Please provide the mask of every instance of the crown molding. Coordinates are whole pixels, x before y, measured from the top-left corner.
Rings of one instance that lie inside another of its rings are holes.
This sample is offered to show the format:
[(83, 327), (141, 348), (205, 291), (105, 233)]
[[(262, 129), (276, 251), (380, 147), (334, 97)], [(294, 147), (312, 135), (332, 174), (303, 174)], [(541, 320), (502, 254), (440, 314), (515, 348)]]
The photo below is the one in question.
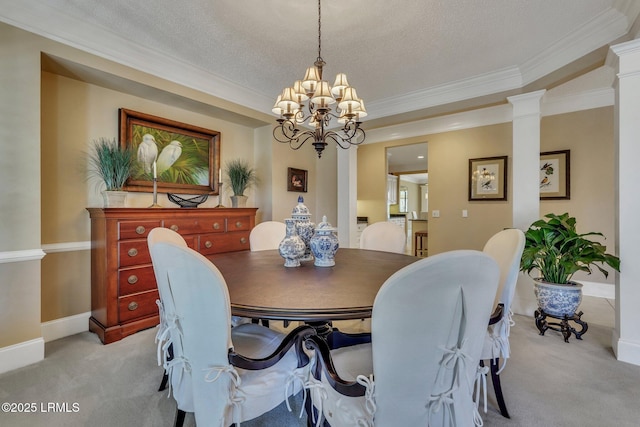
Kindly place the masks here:
[(369, 119), (388, 116), (450, 103), (506, 91), (522, 87), (522, 77), (517, 67), (511, 67), (501, 70), (469, 78), (423, 90), (396, 96), (373, 102), (367, 103), (367, 110), (369, 114)]
[(563, 39), (553, 44), (521, 65), (523, 84), (529, 84), (583, 56), (594, 50), (594, 46), (604, 46), (625, 35), (630, 27), (627, 17), (614, 9), (609, 9), (587, 23), (577, 30), (569, 34)]
[(92, 25), (68, 15), (61, 11), (37, 0), (22, 0), (18, 2), (4, 2), (0, 15), (1, 21), (41, 36), (111, 61), (167, 80), (195, 90), (259, 111), (270, 111), (273, 100), (264, 94), (254, 91), (218, 76), (208, 71), (168, 56), (164, 53), (131, 42), (111, 32), (107, 29)]
[[(68, 15), (63, 11), (37, 0), (4, 1), (0, 16), (0, 21), (109, 60), (257, 111), (271, 113), (272, 97), (239, 85), (203, 69), (168, 56), (164, 53), (131, 42), (105, 28), (92, 25)], [(625, 35), (637, 20), (640, 7), (636, 0), (616, 0), (614, 6), (588, 22), (584, 26), (520, 65), (414, 92), (395, 96), (366, 104), (371, 119), (379, 118), (521, 88), (555, 70), (594, 50), (594, 46), (603, 46)]]

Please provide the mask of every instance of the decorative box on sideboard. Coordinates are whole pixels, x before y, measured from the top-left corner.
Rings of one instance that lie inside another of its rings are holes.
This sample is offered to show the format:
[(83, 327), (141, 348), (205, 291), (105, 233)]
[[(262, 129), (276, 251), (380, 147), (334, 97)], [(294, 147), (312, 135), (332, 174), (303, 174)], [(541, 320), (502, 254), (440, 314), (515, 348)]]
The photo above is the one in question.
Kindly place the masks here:
[(249, 250), (249, 234), (255, 223), (256, 208), (194, 208), (190, 209), (172, 208), (88, 208), (91, 220), (91, 315), (88, 329), (98, 335), (101, 341), (106, 344), (119, 340), (126, 336), (158, 324), (159, 320), (157, 303), (158, 293), (146, 239), (149, 231), (156, 227), (166, 227), (180, 233), (190, 247), (205, 255), (227, 252)]

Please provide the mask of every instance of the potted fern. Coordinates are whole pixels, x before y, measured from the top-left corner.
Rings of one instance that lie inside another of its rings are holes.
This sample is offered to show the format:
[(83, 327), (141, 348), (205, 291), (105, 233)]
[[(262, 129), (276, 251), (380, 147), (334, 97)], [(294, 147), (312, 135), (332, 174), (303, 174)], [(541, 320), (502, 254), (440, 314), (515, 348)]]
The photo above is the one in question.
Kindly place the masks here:
[(231, 196), (232, 206), (234, 208), (246, 206), (247, 196), (243, 195), (247, 189), (256, 184), (258, 180), (256, 171), (249, 166), (248, 162), (240, 159), (235, 159), (226, 163), (225, 172), (229, 179), (230, 185), (233, 192), (233, 196)]
[(107, 138), (100, 138), (93, 141), (93, 145), (88, 157), (89, 159), (89, 173), (95, 178), (99, 179), (104, 184), (105, 188), (103, 192), (105, 207), (123, 207), (125, 204), (126, 193), (123, 188), (132, 170), (135, 158), (133, 151), (128, 147), (121, 147), (115, 139), (111, 140)]
[(573, 316), (582, 300), (582, 284), (572, 281), (573, 274), (581, 270), (590, 274), (593, 267), (597, 268), (604, 276), (608, 277), (608, 271), (603, 268), (606, 264), (618, 272), (620, 267), (620, 258), (606, 252), (606, 246), (588, 239), (587, 236), (604, 236), (598, 232), (590, 232), (579, 235), (576, 230), (576, 218), (570, 217), (568, 212), (560, 215), (548, 214), (543, 219), (533, 222), (525, 234), (526, 240), (520, 266), (520, 270), (530, 275), (533, 270), (537, 270), (540, 276), (534, 279), (534, 291), (538, 300), (538, 306), (546, 313), (556, 317)]

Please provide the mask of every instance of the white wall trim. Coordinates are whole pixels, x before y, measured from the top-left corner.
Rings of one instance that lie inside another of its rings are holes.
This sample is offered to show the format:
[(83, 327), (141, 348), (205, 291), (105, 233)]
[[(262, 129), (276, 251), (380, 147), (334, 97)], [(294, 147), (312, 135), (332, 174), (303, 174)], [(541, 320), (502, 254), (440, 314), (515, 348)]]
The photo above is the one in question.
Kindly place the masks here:
[(586, 91), (574, 94), (556, 97), (549, 96), (543, 97), (542, 110), (542, 116), (549, 116), (609, 106), (613, 106), (615, 102), (615, 90), (612, 88), (600, 88)]
[(640, 365), (640, 343), (627, 341), (621, 339), (619, 335), (618, 329), (614, 328), (612, 336), (612, 347), (618, 361), (630, 363), (636, 365)]
[(42, 323), (41, 326), (42, 335), (45, 342), (49, 342), (72, 335), (83, 332), (88, 331), (89, 319), (91, 312), (83, 313), (58, 319)]
[(41, 260), (45, 256), (45, 252), (41, 249), (29, 249), (31, 250), (11, 251), (0, 252), (0, 264), (6, 263), (21, 262), (26, 261)]
[(615, 285), (606, 283), (596, 282), (592, 282), (580, 280), (579, 281), (583, 286), (582, 291), (583, 295), (587, 296), (603, 298), (615, 300)]
[(0, 348), (0, 374), (32, 364), (44, 360), (44, 338), (38, 338), (2, 348)]
[(81, 241), (79, 242), (70, 242), (64, 243), (46, 244), (42, 245), (43, 251), (47, 254), (51, 253), (64, 252), (69, 252), (87, 250), (91, 249), (91, 241)]

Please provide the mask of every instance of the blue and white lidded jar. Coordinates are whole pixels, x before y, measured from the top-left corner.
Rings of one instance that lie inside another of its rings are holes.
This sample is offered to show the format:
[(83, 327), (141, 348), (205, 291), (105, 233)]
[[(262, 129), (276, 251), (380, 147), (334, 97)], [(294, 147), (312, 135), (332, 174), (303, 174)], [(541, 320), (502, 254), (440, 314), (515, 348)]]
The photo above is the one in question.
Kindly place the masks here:
[(332, 227), (330, 223), (327, 222), (326, 216), (323, 216), (322, 221), (316, 228), (313, 236), (310, 241), (311, 249), (315, 258), (314, 266), (323, 267), (330, 267), (335, 265), (335, 255), (339, 247), (339, 242), (337, 237), (335, 234), (336, 228)]
[(303, 204), (304, 200), (302, 196), (299, 196), (297, 206), (294, 207), (291, 218), (295, 220), (295, 225), (297, 233), (302, 239), (305, 244), (305, 251), (303, 255), (300, 259), (300, 261), (310, 261), (314, 259), (311, 250), (310, 241), (314, 233), (315, 224), (309, 220), (311, 216), (308, 208)]
[(286, 227), (286, 234), (284, 239), (279, 243), (279, 253), (285, 260), (284, 267), (296, 267), (300, 266), (300, 257), (304, 254), (305, 246), (304, 242), (297, 233), (294, 219), (289, 218), (284, 220)]

